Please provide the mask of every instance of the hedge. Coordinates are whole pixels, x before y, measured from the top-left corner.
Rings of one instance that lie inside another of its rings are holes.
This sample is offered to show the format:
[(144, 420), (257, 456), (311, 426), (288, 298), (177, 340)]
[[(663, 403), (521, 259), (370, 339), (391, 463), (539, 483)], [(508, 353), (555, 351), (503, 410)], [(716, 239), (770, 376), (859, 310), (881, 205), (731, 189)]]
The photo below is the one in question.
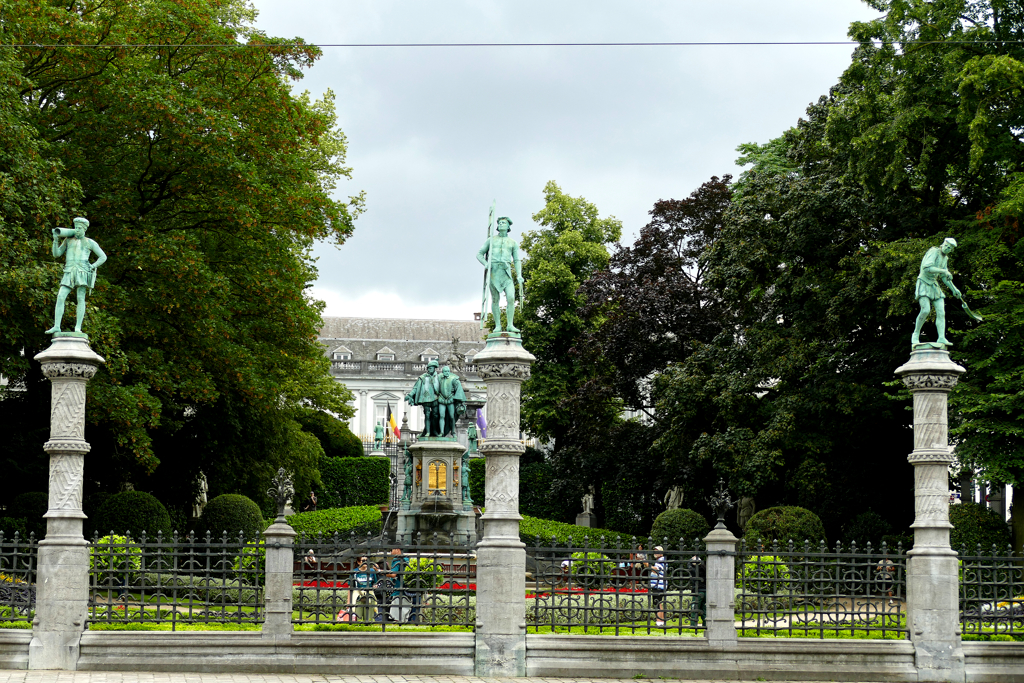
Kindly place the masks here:
[(166, 539), (172, 535), (171, 521), (167, 510), (159, 500), (151, 494), (140, 491), (124, 491), (107, 497), (98, 509), (95, 519), (91, 520), (90, 530), (104, 536), (111, 534), (124, 535), (130, 533), (134, 539), (139, 539), (144, 530), (148, 538), (154, 538), (161, 532)]
[(571, 541), (573, 546), (581, 547), (586, 536), (589, 547), (599, 547), (603, 542), (605, 546), (614, 546), (617, 538), (623, 547), (630, 547), (633, 537), (627, 534), (604, 529), (586, 527), (549, 520), (540, 519), (524, 515), (520, 525), (520, 539), (528, 545), (534, 545), (540, 537), (540, 543), (547, 545), (555, 542), (560, 545), (566, 545)]
[(1000, 553), (1005, 553), (1011, 540), (1011, 534), (1008, 526), (995, 511), (981, 504), (970, 502), (963, 502), (949, 506), (949, 518), (953, 526), (950, 537), (950, 546), (959, 552), (964, 545), (967, 556), (977, 553), (978, 544), (982, 546), (981, 554), (989, 554), (994, 544)]
[(343, 536), (350, 536), (354, 531), (357, 536), (376, 535), (382, 531), (382, 515), (378, 506), (363, 506), (325, 509), (312, 512), (298, 513), (288, 517), (287, 521), (295, 531), (308, 537), (313, 537), (319, 534), (330, 537), (336, 533)]
[[(29, 536), (26, 519), (22, 517), (0, 517), (0, 533), (4, 534), (5, 540), (11, 540), (16, 532), (19, 536), (19, 539), (27, 539)], [(37, 540), (42, 540), (37, 535)]]
[(34, 533), (37, 539), (43, 539), (46, 531), (46, 521), (43, 515), (48, 511), (48, 492), (24, 492), (14, 497), (6, 511), (6, 516), (14, 518), (23, 518), (25, 522), (24, 530), (26, 534)]
[(816, 547), (821, 541), (827, 541), (823, 524), (818, 516), (805, 508), (794, 506), (776, 506), (759, 511), (749, 519), (743, 535), (748, 547), (762, 540), (766, 545), (778, 540), (780, 547), (786, 545), (792, 540), (795, 545), (802, 546), (806, 540)]
[(671, 546), (677, 545), (681, 539), (688, 544), (695, 539), (702, 539), (711, 531), (711, 526), (705, 518), (697, 512), (690, 509), (683, 508), (667, 510), (658, 515), (653, 524), (650, 533), (651, 538), (658, 543), (667, 543)]
[(251, 541), (260, 538), (265, 527), (262, 513), (256, 503), (244, 495), (238, 494), (222, 494), (212, 499), (205, 508), (200, 523), (200, 529), (210, 532), (213, 536), (218, 537), (225, 533), (233, 540), (241, 531), (246, 539)]
[(478, 506), (483, 506), (485, 502), (486, 462), (485, 458), (471, 458), (469, 463), (470, 469), (469, 479), (473, 503)]
[(383, 505), (389, 502), (390, 486), (389, 482), (390, 458), (364, 457), (325, 458), (320, 467), (322, 486), (318, 494), (319, 508), (334, 508), (367, 505)]

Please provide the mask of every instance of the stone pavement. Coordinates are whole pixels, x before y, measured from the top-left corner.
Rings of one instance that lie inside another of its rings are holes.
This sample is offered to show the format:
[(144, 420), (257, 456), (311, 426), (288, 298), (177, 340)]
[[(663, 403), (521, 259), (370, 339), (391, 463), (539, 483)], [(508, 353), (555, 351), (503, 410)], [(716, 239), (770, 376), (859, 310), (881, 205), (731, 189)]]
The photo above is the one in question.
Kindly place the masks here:
[[(509, 683), (510, 679), (469, 677), (465, 676), (377, 675), (266, 674), (218, 674), (139, 672), (88, 672), (0, 670), (0, 683)], [(522, 680), (526, 683), (608, 683), (614, 679), (586, 678), (527, 678)], [(708, 681), (688, 681), (688, 683), (711, 683)], [(652, 679), (657, 682), (671, 679)], [(630, 680), (653, 680), (649, 679), (625, 679)], [(731, 683), (745, 683), (740, 680)]]

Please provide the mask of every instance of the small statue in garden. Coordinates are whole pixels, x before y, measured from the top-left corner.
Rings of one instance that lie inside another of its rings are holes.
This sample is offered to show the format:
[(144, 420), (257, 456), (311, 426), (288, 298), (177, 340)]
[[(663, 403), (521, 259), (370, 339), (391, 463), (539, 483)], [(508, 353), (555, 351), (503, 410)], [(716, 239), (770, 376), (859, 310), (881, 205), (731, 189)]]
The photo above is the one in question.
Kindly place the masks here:
[[(960, 292), (953, 283), (951, 274), (948, 269), (948, 256), (958, 244), (954, 238), (948, 237), (939, 246), (929, 248), (922, 260), (916, 282), (915, 295), (920, 307), (911, 341), (912, 349), (921, 348), (945, 348), (952, 345), (945, 337), (945, 318), (944, 301), (945, 295), (938, 284), (940, 280), (946, 285), (953, 297), (960, 300), (963, 308), (972, 319), (981, 322), (981, 318), (969, 309)], [(935, 313), (935, 321), (938, 337), (936, 342), (920, 343), (920, 334), (924, 323), (933, 309)]]
[(472, 504), (472, 499), (470, 487), (469, 472), (469, 456), (468, 452), (462, 456), (462, 488), (463, 504)]
[(383, 447), (384, 431), (385, 433), (383, 422), (378, 422), (374, 427), (374, 450), (378, 450)]
[(467, 430), (467, 436), (469, 444), (469, 452), (474, 453), (478, 452), (477, 444), (478, 438), (478, 433), (475, 424), (470, 424)]
[[(97, 268), (107, 260), (106, 255), (95, 241), (85, 236), (90, 222), (83, 217), (75, 217), (73, 221), (74, 228), (53, 228), (52, 233), (53, 238), (51, 250), (54, 258), (67, 257), (56, 302), (53, 327), (47, 330), (46, 334), (60, 334), (66, 299), (72, 290), (76, 290), (77, 298), (75, 336), (83, 336), (82, 331), (86, 306), (86, 293), (95, 286)], [(96, 255), (96, 260), (90, 263), (90, 255)]]

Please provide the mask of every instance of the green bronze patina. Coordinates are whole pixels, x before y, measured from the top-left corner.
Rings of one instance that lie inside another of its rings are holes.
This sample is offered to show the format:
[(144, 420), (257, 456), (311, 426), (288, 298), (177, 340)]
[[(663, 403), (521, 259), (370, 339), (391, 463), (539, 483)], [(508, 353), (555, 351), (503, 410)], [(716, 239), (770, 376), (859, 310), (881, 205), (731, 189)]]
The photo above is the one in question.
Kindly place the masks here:
[(499, 301), (501, 292), (505, 294), (507, 313), (507, 329), (503, 332), (519, 337), (519, 330), (514, 325), (516, 287), (514, 283), (519, 282), (520, 299), (523, 297), (523, 277), (518, 245), (508, 234), (512, 221), (507, 217), (499, 217), (497, 224), (498, 235), (489, 236), (477, 255), (478, 261), (485, 266), (491, 304), (491, 311), (495, 324), (494, 336), (500, 335), (503, 331), (501, 322)]
[[(106, 255), (95, 241), (85, 236), (90, 222), (83, 217), (75, 217), (73, 221), (74, 229), (60, 228), (53, 229), (52, 253), (55, 258), (66, 257), (65, 265), (55, 307), (54, 326), (45, 332), (54, 336), (87, 337), (82, 331), (85, 313), (87, 291), (95, 287), (96, 271), (107, 259)], [(66, 299), (73, 289), (77, 292), (76, 323), (74, 332), (61, 332), (61, 325), (64, 313)], [(90, 263), (90, 255), (96, 255), (96, 261)]]
[(447, 440), (455, 436), (455, 421), (464, 413), (466, 397), (459, 377), (452, 372), (450, 367), (446, 365), (440, 373), (437, 372), (439, 365), (438, 361), (432, 359), (427, 366), (427, 371), (419, 377), (404, 399), (411, 405), (418, 405), (424, 408), (424, 429), (420, 440), (437, 437)]
[[(922, 260), (916, 284), (915, 295), (919, 303), (920, 307), (911, 341), (912, 349), (929, 348), (945, 349), (953, 344), (945, 338), (945, 317), (944, 302), (945, 294), (939, 286), (939, 281), (945, 284), (954, 298), (959, 299), (963, 308), (972, 319), (980, 322), (982, 318), (971, 311), (963, 299), (962, 294), (952, 282), (952, 276), (948, 269), (948, 256), (958, 244), (954, 238), (948, 237), (938, 246), (929, 248)], [(935, 322), (939, 339), (934, 342), (920, 342), (920, 336), (923, 325), (934, 308), (935, 314)]]

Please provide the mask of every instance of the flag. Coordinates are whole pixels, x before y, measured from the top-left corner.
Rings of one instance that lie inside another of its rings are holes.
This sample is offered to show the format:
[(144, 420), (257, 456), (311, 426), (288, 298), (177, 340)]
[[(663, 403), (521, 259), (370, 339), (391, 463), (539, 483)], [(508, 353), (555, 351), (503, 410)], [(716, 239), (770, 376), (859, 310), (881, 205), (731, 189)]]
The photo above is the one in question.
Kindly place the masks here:
[(401, 439), (400, 430), (397, 425), (394, 414), (393, 415), (389, 401), (387, 404), (387, 423), (390, 430), (394, 435), (396, 439)]
[(477, 409), (476, 424), (478, 428), (478, 434), (479, 438), (486, 438), (486, 423), (483, 416), (483, 409)]

